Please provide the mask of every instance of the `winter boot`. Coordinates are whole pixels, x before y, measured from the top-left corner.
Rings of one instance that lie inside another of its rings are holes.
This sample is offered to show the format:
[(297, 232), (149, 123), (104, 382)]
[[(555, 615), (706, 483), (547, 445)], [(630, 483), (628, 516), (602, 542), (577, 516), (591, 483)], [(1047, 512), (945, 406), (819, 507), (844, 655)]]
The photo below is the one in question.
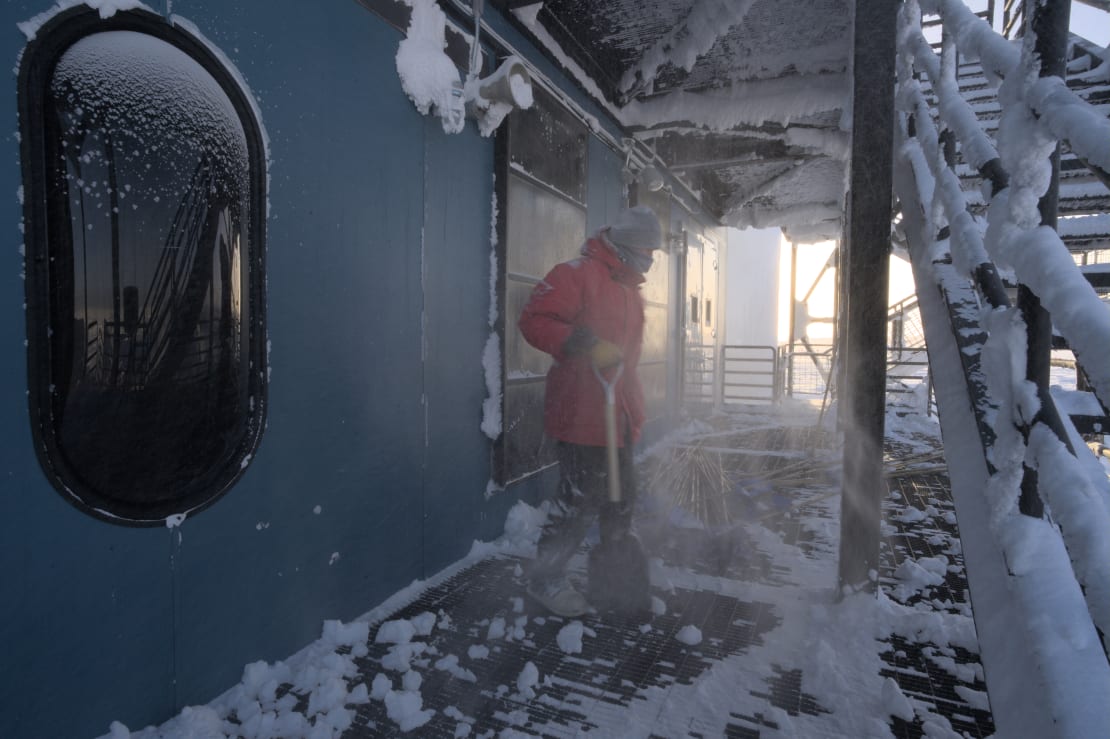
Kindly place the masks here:
[(590, 606), (585, 597), (580, 593), (564, 577), (530, 584), (527, 590), (528, 594), (540, 604), (554, 614), (569, 618), (579, 617), (589, 612)]

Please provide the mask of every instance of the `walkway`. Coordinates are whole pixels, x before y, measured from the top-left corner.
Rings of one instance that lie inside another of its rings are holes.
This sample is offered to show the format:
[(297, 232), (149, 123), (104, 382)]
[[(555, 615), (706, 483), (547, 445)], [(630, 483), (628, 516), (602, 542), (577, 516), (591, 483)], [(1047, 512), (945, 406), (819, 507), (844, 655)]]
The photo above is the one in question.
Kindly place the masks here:
[[(939, 447), (928, 423), (899, 420), (887, 445), (890, 494), (884, 506), (881, 593), (835, 599), (839, 504), (834, 435), (819, 429), (813, 409), (793, 407), (789, 413), (746, 411), (691, 424), (684, 436), (656, 446), (641, 460), (642, 487), (650, 491), (637, 524), (652, 557), (653, 615), (635, 621), (594, 615), (575, 621), (547, 615), (523, 595), (521, 551), (503, 547), (371, 614), (368, 642), (357, 639), (333, 654), (353, 691), (338, 704), (345, 712), (327, 717), (322, 677), (313, 692), (285, 684), (272, 694), (280, 711), (303, 713), (319, 729), (329, 719), (342, 736), (499, 737), (984, 737), (993, 734), (962, 565), (959, 540)], [(713, 526), (672, 505), (676, 495)], [(722, 474), (730, 485), (725, 495), (708, 493)], [(518, 532), (534, 510), (521, 505)], [(584, 577), (585, 556), (573, 561), (579, 577)], [(225, 716), (247, 728), (251, 717)]]

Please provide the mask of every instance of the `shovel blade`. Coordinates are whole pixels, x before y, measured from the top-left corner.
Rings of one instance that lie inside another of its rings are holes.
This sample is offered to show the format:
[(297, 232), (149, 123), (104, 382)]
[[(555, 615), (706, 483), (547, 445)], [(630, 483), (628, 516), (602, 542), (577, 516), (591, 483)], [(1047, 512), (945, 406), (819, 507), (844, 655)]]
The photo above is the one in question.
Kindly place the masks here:
[(600, 612), (613, 612), (623, 616), (638, 616), (650, 611), (651, 605), (650, 582), (647, 557), (639, 540), (634, 534), (630, 533), (619, 538), (597, 545), (590, 550), (588, 558), (588, 600)]

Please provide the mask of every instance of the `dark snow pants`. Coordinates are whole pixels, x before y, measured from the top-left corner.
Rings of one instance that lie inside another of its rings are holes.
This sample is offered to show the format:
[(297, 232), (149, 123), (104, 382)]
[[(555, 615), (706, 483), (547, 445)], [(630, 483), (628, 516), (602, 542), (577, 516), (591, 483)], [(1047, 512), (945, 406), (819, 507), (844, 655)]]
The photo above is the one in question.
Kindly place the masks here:
[(555, 504), (537, 546), (537, 556), (529, 568), (528, 575), (533, 584), (540, 583), (562, 577), (568, 562), (577, 550), (594, 521), (599, 519), (601, 541), (618, 540), (630, 531), (636, 488), (631, 443), (618, 450), (621, 499), (619, 503), (609, 502), (607, 448), (557, 442), (560, 479)]

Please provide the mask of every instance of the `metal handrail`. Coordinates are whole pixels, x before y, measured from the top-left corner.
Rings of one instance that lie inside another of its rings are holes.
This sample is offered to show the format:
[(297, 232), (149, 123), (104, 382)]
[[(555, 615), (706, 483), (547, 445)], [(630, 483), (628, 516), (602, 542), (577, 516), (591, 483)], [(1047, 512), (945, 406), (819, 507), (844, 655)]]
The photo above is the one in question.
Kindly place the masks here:
[[(900, 178), (902, 203), (940, 203), (940, 211), (918, 210), (918, 248), (935, 249), (929, 256), (918, 254), (917, 260), (932, 266), (949, 313), (990, 472), (992, 459), (1025, 446), (1027, 458), (1048, 453), (1032, 444), (1033, 435), (1046, 436), (1048, 428), (1073, 455), (1068, 433), (1048, 394), (1037, 393), (1041, 407), (1032, 420), (1015, 418), (1024, 434), (1016, 441), (1001, 442), (1003, 429), (992, 426), (1003, 401), (993, 399), (978, 359), (989, 334), (982, 322), (982, 303), (1007, 308), (1009, 304), (985, 247), (1011, 263), (1020, 282), (1033, 285), (1048, 310), (1056, 316), (1061, 334), (1075, 341), (1077, 358), (1083, 366), (1094, 365), (1096, 394), (1104, 406), (1110, 398), (1110, 361), (1099, 360), (1110, 347), (1110, 335), (1101, 319), (1105, 309), (1086, 283), (1054, 229), (1043, 227), (1025, 232), (1015, 223), (1008, 207), (1011, 187), (992, 188), (986, 245), (972, 216), (950, 159), (942, 156), (939, 134), (914, 72), (927, 74), (937, 96), (940, 124), (957, 134), (972, 165), (980, 169), (996, 159), (993, 148), (977, 146), (985, 138), (955, 87), (955, 44), (948, 38), (939, 61), (923, 41), (915, 2), (904, 5), (900, 38), (905, 39), (899, 62), (899, 108), (903, 117), (898, 129), (907, 175)], [(1042, 479), (1033, 494), (1048, 496), (1065, 545), (1073, 560), (1073, 573), (1086, 598), (1091, 622), (1105, 635), (1110, 624), (1110, 600), (1104, 583), (1110, 582), (1110, 564), (1103, 555), (1082, 554), (1105, 551), (1105, 527), (1090, 520), (1107, 521), (1106, 511), (1098, 505), (1083, 513), (1070, 492)], [(955, 0), (929, 0), (927, 11), (940, 13), (947, 30), (958, 30), (959, 53), (981, 58), (984, 68), (999, 76), (1016, 74), (1030, 65), (1031, 46), (1021, 52), (988, 27), (970, 17), (970, 10)], [(1053, 290), (1047, 289), (1041, 262), (1026, 261), (1035, 248), (1066, 256), (1052, 276)], [(1040, 83), (1026, 81), (1003, 106), (1032, 106), (1027, 96)], [(1031, 514), (1025, 503), (1027, 474), (1022, 486), (1021, 513)], [(1052, 137), (1058, 135), (1042, 120), (1040, 131)], [(1063, 281), (1071, 295), (1054, 291)], [(1010, 417), (1010, 399), (1005, 399), (1006, 418)], [(1079, 478), (1078, 461), (1070, 460)], [(944, 220), (932, 223), (935, 214)]]
[[(983, 282), (981, 289), (985, 298), (995, 307), (1006, 307), (1005, 293), (978, 227), (969, 212), (953, 168), (941, 165), (939, 138), (922, 91), (912, 80), (904, 80), (901, 108), (913, 117), (913, 133), (925, 152), (925, 162), (936, 182), (949, 224), (953, 245), (952, 256), (957, 266)], [(907, 29), (905, 36), (914, 61), (929, 78), (938, 97), (939, 111), (962, 144), (966, 155), (973, 157), (972, 164), (987, 176), (993, 172), (991, 200), (1003, 198), (1009, 183), (993, 145), (978, 126), (969, 106), (960, 97), (953, 81), (954, 70), (941, 71), (942, 64), (925, 44), (919, 27)], [(1083, 361), (1083, 356), (1100, 357), (1110, 345), (1110, 335), (1088, 337), (1089, 327), (1070, 311), (1053, 311), (1053, 294), (1041, 289), (1039, 293), (1047, 309), (1057, 315), (1061, 333), (1075, 343), (1077, 356), (1091, 377), (1098, 398), (1105, 408), (1110, 407), (1110, 362)], [(1008, 74), (1017, 66), (1016, 50), (989, 28), (982, 28), (965, 53), (990, 54), (996, 72), (1004, 65)], [(1021, 270), (1022, 243), (1013, 243), (1006, 251), (1015, 260), (1019, 281), (1035, 286), (1043, 276), (1028, 268)], [(1068, 248), (1054, 231), (1040, 231), (1029, 237), (1046, 239), (1051, 249), (1066, 253)], [(1079, 290), (1089, 286), (1077, 269), (1052, 276), (1054, 281), (1067, 274)], [(961, 4), (938, 0), (967, 22), (971, 12)], [(1090, 289), (1089, 304), (1099, 303), (1097, 296)], [(1004, 239), (995, 239), (1000, 249)], [(1091, 107), (1081, 100), (1079, 105)], [(1004, 53), (998, 43), (1005, 45)]]

